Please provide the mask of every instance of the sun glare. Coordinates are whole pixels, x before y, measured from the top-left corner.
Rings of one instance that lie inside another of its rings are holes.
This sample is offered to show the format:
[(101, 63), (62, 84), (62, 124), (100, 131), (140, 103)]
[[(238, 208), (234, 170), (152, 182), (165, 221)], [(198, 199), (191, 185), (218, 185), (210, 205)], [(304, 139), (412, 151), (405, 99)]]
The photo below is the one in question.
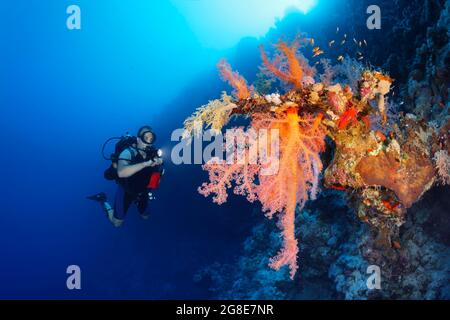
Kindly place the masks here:
[(291, 10), (294, 9), (306, 14), (317, 4), (318, 0), (206, 0), (170, 0), (185, 18), (190, 27), (201, 43), (205, 46), (218, 49), (221, 49), (233, 46), (242, 38), (247, 36), (258, 37), (263, 36), (274, 24), (277, 18), (283, 18), (287, 9)]

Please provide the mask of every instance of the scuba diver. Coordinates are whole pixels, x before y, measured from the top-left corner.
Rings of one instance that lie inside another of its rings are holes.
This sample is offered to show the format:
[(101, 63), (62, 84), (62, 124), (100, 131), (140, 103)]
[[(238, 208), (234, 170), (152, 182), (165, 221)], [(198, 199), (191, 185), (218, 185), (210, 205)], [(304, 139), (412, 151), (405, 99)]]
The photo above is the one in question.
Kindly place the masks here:
[[(96, 201), (100, 203), (108, 218), (115, 227), (119, 227), (122, 225), (127, 212), (131, 204), (135, 203), (142, 218), (147, 219), (148, 215), (146, 211), (148, 205), (148, 201), (154, 199), (152, 190), (157, 189), (159, 185), (160, 179), (164, 171), (162, 168), (162, 151), (152, 147), (156, 137), (150, 126), (142, 126), (137, 133), (137, 137), (126, 135), (122, 137), (114, 137), (107, 140), (103, 145), (102, 152), (104, 158), (112, 161), (111, 165), (104, 173), (104, 177), (108, 180), (115, 180), (118, 186), (115, 196), (113, 207), (108, 203), (106, 194), (103, 192), (87, 197), (88, 199)], [(115, 146), (115, 152), (108, 158), (104, 156), (104, 150), (108, 142), (115, 139), (119, 140)]]

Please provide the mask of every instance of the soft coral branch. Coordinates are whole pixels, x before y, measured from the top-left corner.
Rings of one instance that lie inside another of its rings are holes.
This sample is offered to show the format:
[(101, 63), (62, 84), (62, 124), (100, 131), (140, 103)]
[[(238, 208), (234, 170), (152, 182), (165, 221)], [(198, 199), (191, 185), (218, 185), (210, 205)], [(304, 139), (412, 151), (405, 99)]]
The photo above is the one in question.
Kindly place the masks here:
[[(235, 194), (245, 196), (250, 203), (257, 199), (256, 190), (256, 186), (254, 181), (260, 169), (260, 165), (251, 159), (249, 155), (252, 144), (257, 141), (249, 139), (247, 134), (241, 128), (234, 131), (234, 137), (239, 141), (244, 141), (244, 148), (243, 153), (239, 153), (239, 147), (233, 140), (233, 145), (227, 145), (235, 151), (231, 150), (233, 157), (226, 160), (220, 159), (216, 157), (208, 161), (203, 167), (209, 174), (209, 183), (203, 183), (198, 192), (206, 197), (214, 193), (213, 202), (220, 204), (226, 202), (228, 195), (226, 191), (232, 187), (232, 181), (235, 185), (233, 190)], [(238, 159), (233, 156), (238, 155)]]
[(439, 180), (442, 185), (450, 185), (450, 157), (446, 150), (441, 150), (437, 152), (436, 152), (434, 156), (435, 165), (438, 175)]
[(294, 44), (289, 47), (286, 42), (280, 41), (277, 46), (277, 48), (287, 61), (287, 66), (286, 70), (280, 70), (280, 58), (276, 59), (271, 62), (268, 58), (264, 50), (263, 46), (260, 47), (261, 56), (265, 67), (278, 78), (283, 81), (292, 84), (297, 89), (302, 88), (303, 69), (296, 55), (297, 46)]
[[(272, 132), (277, 129), (278, 135), (270, 135), (279, 137), (279, 157), (270, 158), (269, 164), (252, 164), (248, 161), (251, 144), (246, 145), (244, 164), (234, 163), (228, 163), (223, 160), (213, 160), (204, 165), (204, 169), (208, 171), (210, 182), (203, 184), (198, 191), (205, 196), (214, 194), (213, 201), (219, 204), (226, 202), (227, 198), (227, 189), (232, 188), (232, 181), (236, 184), (234, 190), (235, 194), (244, 195), (251, 202), (258, 200), (262, 203), (263, 209), (270, 219), (276, 212), (280, 214), (279, 224), (283, 238), (283, 247), (276, 257), (270, 260), (270, 268), (279, 269), (286, 265), (290, 268), (291, 277), (293, 278), (298, 268), (297, 262), (298, 246), (295, 237), (295, 213), (298, 205), (302, 208), (307, 200), (315, 197), (317, 191), (318, 179), (322, 166), (319, 154), (323, 149), (325, 135), (320, 124), (322, 116), (314, 117), (308, 114), (299, 117), (295, 108), (284, 113), (275, 115), (264, 113), (253, 114), (250, 129), (257, 131), (263, 129)], [(269, 149), (273, 146), (270, 140), (270, 143), (259, 143), (259, 148), (265, 149), (263, 154), (273, 154)], [(278, 171), (266, 174), (261, 169), (273, 165), (276, 160)], [(257, 175), (259, 184), (254, 184)]]
[(232, 70), (230, 65), (224, 60), (221, 60), (218, 64), (219, 69), (221, 78), (226, 81), (235, 89), (234, 93), (236, 97), (240, 100), (250, 97), (251, 93), (246, 81), (239, 73)]
[(252, 124), (257, 128), (261, 125), (272, 129), (279, 130), (280, 144), (279, 171), (271, 176), (259, 176), (258, 197), (263, 206), (263, 210), (269, 212), (269, 217), (277, 212), (282, 214), (279, 224), (283, 237), (283, 247), (276, 257), (270, 259), (270, 266), (276, 270), (287, 264), (290, 269), (291, 278), (293, 278), (298, 267), (297, 262), (298, 245), (295, 236), (295, 213), (298, 204), (301, 209), (309, 198), (315, 198), (316, 194), (319, 175), (322, 169), (322, 163), (318, 154), (323, 150), (325, 134), (319, 124), (321, 117), (315, 118), (309, 115), (305, 115), (300, 119), (295, 108), (287, 112), (282, 121), (278, 118), (260, 118), (258, 115)]
[(237, 107), (236, 104), (232, 103), (232, 97), (223, 92), (221, 100), (217, 99), (211, 101), (207, 104), (198, 108), (193, 114), (184, 121), (184, 126), (185, 130), (182, 138), (188, 138), (195, 134), (199, 134), (201, 130), (197, 130), (197, 126), (207, 128), (211, 127), (214, 132), (218, 132), (227, 124), (230, 119), (233, 109)]

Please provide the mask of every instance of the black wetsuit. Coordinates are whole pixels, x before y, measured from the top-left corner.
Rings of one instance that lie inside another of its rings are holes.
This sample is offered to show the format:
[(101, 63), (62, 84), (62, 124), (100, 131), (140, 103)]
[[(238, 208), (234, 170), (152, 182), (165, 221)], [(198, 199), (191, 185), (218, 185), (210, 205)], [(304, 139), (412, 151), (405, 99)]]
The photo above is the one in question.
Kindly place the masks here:
[[(132, 203), (136, 202), (137, 207), (140, 214), (144, 216), (148, 205), (148, 191), (147, 186), (149, 182), (149, 178), (152, 173), (160, 170), (160, 166), (156, 166), (154, 167), (147, 167), (127, 178), (120, 178), (117, 180), (118, 186), (115, 197), (114, 206), (114, 216), (118, 219), (124, 219), (129, 208)], [(144, 159), (139, 151), (133, 148), (128, 149), (131, 154), (131, 159), (129, 163), (131, 165), (137, 164), (148, 160), (150, 159)]]

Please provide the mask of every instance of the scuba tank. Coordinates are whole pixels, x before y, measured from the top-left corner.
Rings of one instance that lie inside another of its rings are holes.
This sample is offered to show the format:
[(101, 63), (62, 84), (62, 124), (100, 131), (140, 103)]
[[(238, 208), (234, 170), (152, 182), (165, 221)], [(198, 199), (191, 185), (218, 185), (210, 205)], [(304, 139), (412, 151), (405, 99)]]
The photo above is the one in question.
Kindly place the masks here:
[[(113, 180), (125, 186), (127, 185), (129, 180), (134, 180), (133, 177), (123, 179), (118, 177), (117, 171), (117, 167), (120, 155), (122, 152), (128, 148), (136, 148), (137, 144), (137, 138), (128, 134), (121, 137), (113, 137), (105, 141), (102, 148), (102, 155), (105, 160), (111, 160), (111, 165), (104, 172), (104, 178), (111, 181)], [(157, 189), (164, 171), (160, 166), (153, 168), (149, 168), (146, 170), (148, 175), (148, 182), (145, 187), (147, 189)], [(161, 156), (161, 151), (151, 146), (145, 149), (146, 155), (146, 159), (142, 159), (145, 161)], [(104, 154), (106, 145), (113, 140), (119, 140), (115, 145), (114, 151), (108, 159)], [(137, 175), (140, 176), (139, 172)]]
[[(127, 133), (127, 134), (121, 137), (114, 137), (110, 138), (103, 144), (102, 151), (103, 158), (106, 160), (110, 160), (111, 164), (109, 168), (104, 171), (104, 178), (108, 180), (115, 180), (119, 179), (117, 172), (117, 166), (119, 159), (120, 154), (125, 150), (130, 147), (135, 146), (137, 142), (136, 137), (132, 136)], [(113, 140), (120, 140), (116, 144), (114, 149), (114, 153), (111, 154), (109, 158), (105, 157), (104, 150), (107, 144)]]

